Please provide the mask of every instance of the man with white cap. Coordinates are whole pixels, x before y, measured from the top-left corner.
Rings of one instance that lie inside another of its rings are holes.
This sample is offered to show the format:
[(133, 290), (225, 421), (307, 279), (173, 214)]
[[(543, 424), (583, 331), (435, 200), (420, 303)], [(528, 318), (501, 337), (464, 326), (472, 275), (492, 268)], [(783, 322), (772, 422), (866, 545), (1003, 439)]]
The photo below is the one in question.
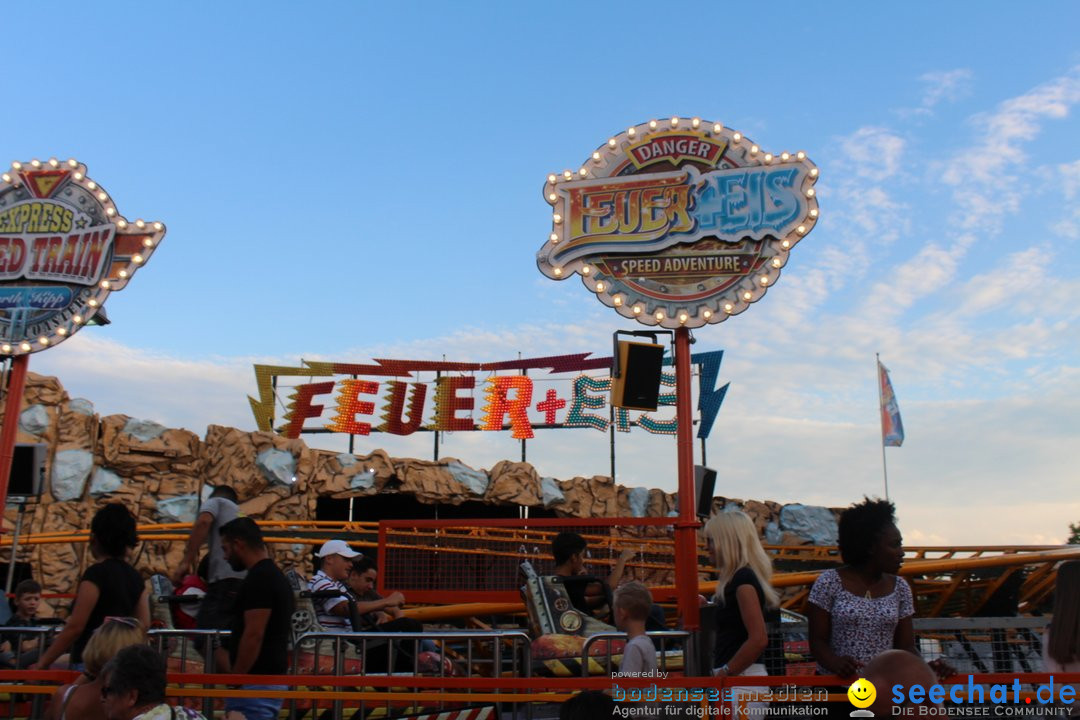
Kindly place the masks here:
[(348, 590), (344, 582), (348, 576), (351, 560), (362, 554), (352, 550), (344, 540), (329, 540), (322, 545), (317, 554), (321, 564), (319, 571), (308, 581), (309, 590), (313, 592), (328, 591), (340, 591), (340, 596), (313, 600), (318, 620), (325, 630), (334, 632), (339, 631), (352, 632), (350, 600)]

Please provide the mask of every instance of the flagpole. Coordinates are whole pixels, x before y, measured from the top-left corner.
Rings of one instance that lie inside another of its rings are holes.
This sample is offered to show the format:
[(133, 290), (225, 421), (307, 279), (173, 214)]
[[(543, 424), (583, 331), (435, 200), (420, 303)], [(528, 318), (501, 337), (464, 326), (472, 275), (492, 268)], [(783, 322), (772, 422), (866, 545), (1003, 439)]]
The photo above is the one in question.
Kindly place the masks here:
[(888, 500), (889, 496), (885, 447), (885, 430), (884, 426), (882, 384), (880, 358), (879, 353), (875, 353), (876, 363), (876, 381), (879, 393), (879, 398), (878, 411), (880, 422), (882, 423), (881, 430), (880, 439), (882, 455), (885, 499)]

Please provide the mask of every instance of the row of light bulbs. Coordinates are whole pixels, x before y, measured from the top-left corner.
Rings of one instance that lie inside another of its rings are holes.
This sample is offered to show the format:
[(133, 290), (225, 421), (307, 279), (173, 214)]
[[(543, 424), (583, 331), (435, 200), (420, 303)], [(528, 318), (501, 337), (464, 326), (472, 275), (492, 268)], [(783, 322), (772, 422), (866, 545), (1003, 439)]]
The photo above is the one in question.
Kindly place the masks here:
[[(74, 159), (68, 159), (64, 164), (55, 158), (50, 158), (45, 164), (37, 159), (30, 160), (29, 166), (35, 169), (39, 169), (45, 165), (59, 169), (62, 164), (75, 171), (72, 175), (73, 179), (95, 194), (96, 198), (104, 205), (106, 215), (110, 218), (114, 218), (118, 228), (126, 229), (130, 223), (126, 218), (118, 215), (118, 211), (108, 195), (95, 181), (88, 179), (80, 168), (80, 163)], [(148, 223), (142, 219), (136, 219), (133, 224), (140, 230), (151, 227), (156, 231), (163, 231), (164, 225), (160, 222)], [(5, 172), (0, 177), (5, 183), (14, 185), (18, 183), (18, 178), (10, 173)], [(17, 172), (26, 167), (23, 163), (16, 161), (11, 163), (11, 169)], [(148, 238), (143, 242), (146, 247), (153, 247), (153, 241)], [(141, 259), (133, 262), (139, 263)]]
[[(576, 178), (581, 179), (587, 177), (590, 171), (588, 167), (584, 165), (575, 173), (567, 168), (562, 174), (552, 173), (547, 176), (548, 184), (553, 186), (561, 181), (570, 181)], [(647, 122), (648, 132), (658, 131), (662, 125), (669, 126), (663, 129), (676, 130), (685, 119), (674, 116), (665, 123), (654, 119)], [(604, 161), (604, 154), (600, 150), (615, 151), (618, 147), (618, 138), (612, 137), (602, 146), (592, 153), (591, 158), (596, 165)], [(806, 153), (800, 150), (793, 154), (786, 151), (779, 154), (779, 162), (801, 162), (807, 159)], [(713, 123), (710, 135), (718, 135), (725, 129), (722, 123)], [(699, 118), (694, 116), (689, 122), (692, 129), (699, 129), (704, 122)], [(629, 127), (625, 135), (632, 140), (638, 136), (638, 127)], [(739, 144), (746, 140), (740, 132), (734, 132), (731, 137), (735, 143)], [(765, 164), (770, 164), (778, 158), (771, 153), (764, 153), (763, 160)], [(749, 149), (750, 155), (756, 157), (760, 152), (760, 147), (752, 142)], [(554, 204), (558, 199), (555, 193), (547, 192), (548, 203)], [(816, 179), (818, 172), (817, 167), (810, 169), (810, 176)]]

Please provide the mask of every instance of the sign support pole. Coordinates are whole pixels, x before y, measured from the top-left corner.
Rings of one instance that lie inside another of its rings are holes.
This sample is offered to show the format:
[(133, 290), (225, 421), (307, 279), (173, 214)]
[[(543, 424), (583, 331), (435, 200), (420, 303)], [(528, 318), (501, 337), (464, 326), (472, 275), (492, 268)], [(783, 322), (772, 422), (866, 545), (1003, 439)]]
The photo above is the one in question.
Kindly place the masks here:
[(693, 423), (691, 399), (691, 370), (690, 329), (683, 327), (675, 329), (676, 414), (677, 420), (677, 453), (679, 516), (675, 528), (676, 581), (678, 612), (685, 630), (692, 631), (699, 629), (697, 530), (699, 526), (696, 515), (695, 506), (693, 443)]
[(13, 357), (7, 386), (2, 427), (0, 427), (0, 525), (2, 525), (3, 513), (7, 497), (8, 483), (12, 465), (19, 420), (19, 415), (22, 402), (29, 357), (28, 353)]

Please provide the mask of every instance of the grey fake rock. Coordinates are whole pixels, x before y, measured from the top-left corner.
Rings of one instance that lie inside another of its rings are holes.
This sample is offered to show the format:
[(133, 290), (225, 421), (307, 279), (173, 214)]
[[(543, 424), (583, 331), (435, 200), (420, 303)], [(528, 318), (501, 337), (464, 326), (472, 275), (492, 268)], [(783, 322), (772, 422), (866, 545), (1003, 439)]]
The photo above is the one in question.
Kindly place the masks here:
[(72, 412), (83, 415), (90, 416), (94, 416), (94, 408), (93, 404), (90, 400), (82, 398), (74, 398), (69, 401), (68, 405), (68, 409)]
[(771, 520), (767, 524), (764, 531), (764, 540), (766, 544), (777, 545), (781, 544), (782, 540), (783, 534), (775, 520)]
[(464, 485), (475, 495), (481, 496), (485, 494), (490, 483), (490, 478), (487, 473), (481, 470), (475, 470), (466, 466), (459, 462), (453, 461), (446, 464), (446, 468), (450, 473), (454, 479)]
[(193, 493), (157, 501), (157, 507), (158, 513), (163, 521), (189, 523), (194, 522), (199, 504), (199, 497)]
[(369, 469), (362, 472), (358, 472), (349, 478), (349, 488), (355, 490), (366, 490), (374, 487), (376, 477), (374, 469)]
[(838, 528), (836, 519), (832, 511), (822, 506), (806, 506), (799, 504), (793, 504), (782, 507), (780, 514), (780, 530), (793, 533), (811, 541), (816, 545), (836, 545), (838, 537)]
[(549, 508), (555, 505), (562, 504), (566, 501), (565, 495), (555, 479), (551, 477), (543, 477), (541, 480), (541, 491), (543, 506)]
[(19, 426), (22, 431), (34, 435), (41, 435), (49, 426), (49, 416), (45, 407), (41, 405), (32, 405), (21, 412), (19, 418)]
[(153, 421), (131, 418), (126, 421), (123, 431), (139, 440), (141, 442), (148, 442), (160, 436), (166, 431), (165, 427)]
[(288, 487), (292, 487), (295, 482), (295, 476), (297, 464), (292, 452), (271, 448), (256, 454), (256, 465), (270, 484)]
[(96, 468), (90, 483), (90, 494), (95, 497), (99, 497), (118, 490), (123, 484), (121, 478), (114, 472), (105, 468)]
[(51, 481), (51, 490), (55, 499), (61, 501), (70, 501), (80, 499), (83, 495), (87, 480), (93, 467), (93, 457), (90, 452), (79, 449), (57, 451), (55, 455), (52, 466)]
[(632, 516), (638, 518), (647, 516), (649, 497), (649, 492), (648, 488), (640, 487), (634, 487), (629, 490), (628, 497), (628, 501)]

